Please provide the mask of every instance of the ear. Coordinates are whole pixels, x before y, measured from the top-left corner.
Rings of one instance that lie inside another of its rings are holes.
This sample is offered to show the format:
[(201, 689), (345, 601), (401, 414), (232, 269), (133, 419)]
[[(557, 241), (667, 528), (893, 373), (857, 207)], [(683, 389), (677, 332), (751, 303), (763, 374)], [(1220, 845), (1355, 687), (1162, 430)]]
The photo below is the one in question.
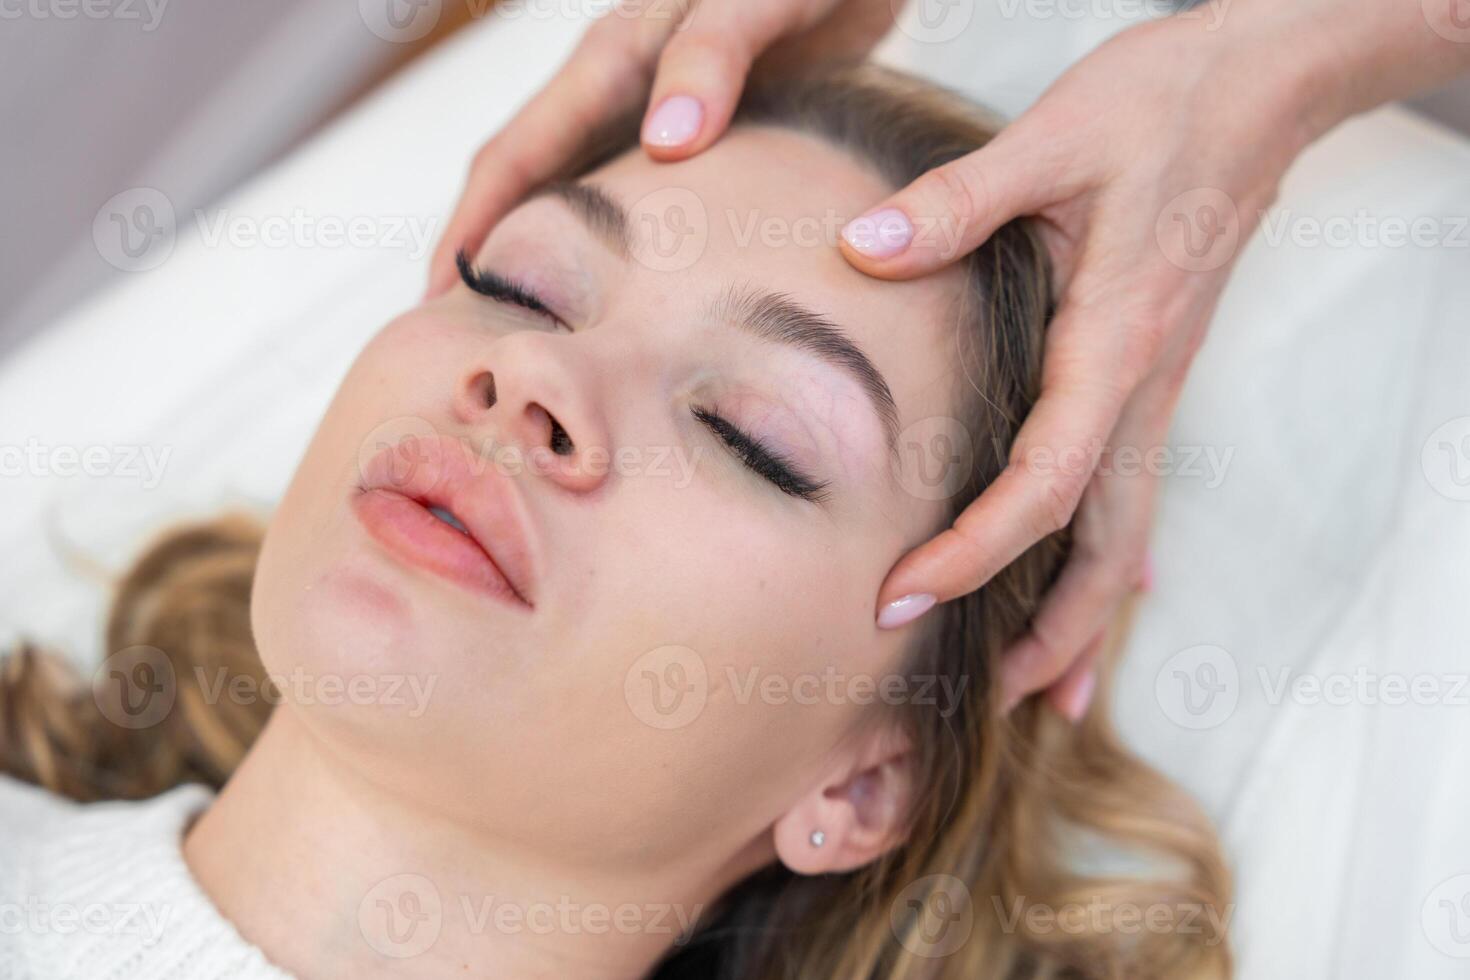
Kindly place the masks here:
[(913, 756), (909, 743), (896, 724), (885, 721), (882, 725), (860, 733), (837, 751), (832, 764), (811, 789), (774, 823), (773, 831), (776, 854), (785, 866), (797, 873), (809, 875), (853, 870), (867, 864), (903, 842), (906, 835), (906, 818), (914, 789)]

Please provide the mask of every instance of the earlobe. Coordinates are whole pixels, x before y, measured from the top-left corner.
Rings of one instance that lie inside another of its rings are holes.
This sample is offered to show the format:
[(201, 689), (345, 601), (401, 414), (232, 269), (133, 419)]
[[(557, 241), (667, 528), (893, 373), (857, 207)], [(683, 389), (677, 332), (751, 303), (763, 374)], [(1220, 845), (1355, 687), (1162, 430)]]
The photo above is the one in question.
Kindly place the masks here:
[(773, 837), (778, 858), (793, 872), (809, 875), (850, 871), (868, 864), (904, 841), (911, 797), (913, 757), (905, 740), (893, 731), (868, 737), (851, 751), (774, 824)]

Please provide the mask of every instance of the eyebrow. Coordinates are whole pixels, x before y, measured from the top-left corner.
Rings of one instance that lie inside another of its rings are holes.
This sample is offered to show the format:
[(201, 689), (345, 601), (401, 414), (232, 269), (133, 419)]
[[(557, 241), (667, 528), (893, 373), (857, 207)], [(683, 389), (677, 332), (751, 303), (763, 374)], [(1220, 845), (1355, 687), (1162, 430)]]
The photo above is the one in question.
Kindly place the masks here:
[(708, 317), (732, 321), (761, 339), (798, 348), (846, 372), (864, 388), (882, 425), (890, 452), (895, 449), (898, 437), (898, 420), (895, 402), (885, 379), (869, 359), (834, 323), (782, 293), (761, 290), (748, 285), (729, 287), (706, 311)]
[(527, 199), (548, 196), (561, 200), (611, 251), (626, 260), (632, 257), (631, 221), (625, 208), (598, 186), (592, 184), (555, 181), (539, 187)]
[[(732, 286), (705, 309), (708, 316), (734, 323), (760, 339), (800, 349), (847, 373), (865, 390), (884, 431), (889, 452), (897, 452), (898, 416), (895, 402), (885, 378), (868, 357), (835, 323), (783, 293), (761, 290), (749, 285)], [(561, 200), (608, 248), (625, 260), (632, 257), (631, 220), (625, 208), (596, 184), (557, 181), (545, 185), (531, 196), (551, 196)]]

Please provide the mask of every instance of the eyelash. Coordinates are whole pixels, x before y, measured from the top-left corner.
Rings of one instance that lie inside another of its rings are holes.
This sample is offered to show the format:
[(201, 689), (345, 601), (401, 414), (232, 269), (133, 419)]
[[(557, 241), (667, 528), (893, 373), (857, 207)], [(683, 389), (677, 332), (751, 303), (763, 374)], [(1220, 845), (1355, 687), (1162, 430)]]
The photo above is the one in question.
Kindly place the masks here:
[(534, 293), (522, 286), (487, 269), (473, 267), (464, 251), (456, 252), (456, 263), (461, 279), (472, 291), (500, 302), (520, 307), (546, 318), (560, 328), (569, 331), (570, 327)]
[[(714, 433), (745, 466), (787, 494), (817, 503), (827, 498), (827, 483), (813, 480), (799, 473), (794, 466), (779, 453), (769, 449), (718, 414), (697, 406), (693, 411), (694, 416)], [(472, 266), (465, 252), (456, 252), (456, 263), (461, 279), (472, 291), (500, 302), (517, 306), (547, 318), (563, 329), (570, 329), (540, 298), (526, 288), (487, 269), (478, 269)]]
[(779, 453), (767, 448), (718, 414), (701, 407), (696, 407), (692, 410), (696, 419), (709, 428), (745, 466), (774, 485), (783, 492), (802, 499), (818, 502), (826, 499), (828, 483), (813, 480), (800, 474), (792, 464)]

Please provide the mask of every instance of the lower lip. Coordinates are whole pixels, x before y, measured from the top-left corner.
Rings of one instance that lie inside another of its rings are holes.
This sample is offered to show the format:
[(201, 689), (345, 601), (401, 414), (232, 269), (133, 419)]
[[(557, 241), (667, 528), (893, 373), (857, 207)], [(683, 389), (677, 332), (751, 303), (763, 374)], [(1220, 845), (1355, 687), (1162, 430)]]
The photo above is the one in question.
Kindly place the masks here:
[(436, 574), (476, 593), (490, 595), (523, 608), (527, 605), (480, 546), (468, 536), (445, 523), (416, 501), (390, 490), (372, 489), (356, 494), (353, 504), (356, 514), (369, 533), (389, 552), (407, 564)]

